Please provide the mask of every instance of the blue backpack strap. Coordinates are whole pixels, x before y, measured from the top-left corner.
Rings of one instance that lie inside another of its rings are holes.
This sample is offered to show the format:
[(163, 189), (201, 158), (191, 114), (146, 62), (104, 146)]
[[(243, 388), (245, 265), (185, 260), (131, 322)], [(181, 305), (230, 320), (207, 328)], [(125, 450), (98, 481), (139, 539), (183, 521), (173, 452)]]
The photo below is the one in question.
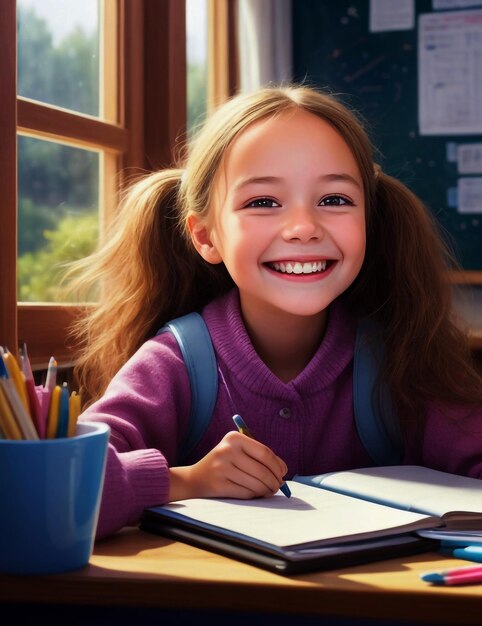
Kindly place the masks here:
[(379, 368), (383, 357), (383, 344), (376, 325), (372, 320), (366, 318), (359, 321), (355, 346), (353, 386), (355, 420), (359, 436), (365, 448), (374, 462), (378, 465), (395, 465), (401, 463), (403, 452), (403, 442), (398, 418), (392, 405), (388, 388), (384, 384), (376, 385)]
[(218, 387), (217, 361), (209, 332), (203, 319), (199, 313), (194, 312), (170, 321), (161, 328), (157, 334), (169, 331), (173, 333), (179, 345), (189, 376), (191, 391), (191, 410), (187, 434), (178, 455), (178, 459), (184, 460), (201, 438), (209, 423), (216, 403)]

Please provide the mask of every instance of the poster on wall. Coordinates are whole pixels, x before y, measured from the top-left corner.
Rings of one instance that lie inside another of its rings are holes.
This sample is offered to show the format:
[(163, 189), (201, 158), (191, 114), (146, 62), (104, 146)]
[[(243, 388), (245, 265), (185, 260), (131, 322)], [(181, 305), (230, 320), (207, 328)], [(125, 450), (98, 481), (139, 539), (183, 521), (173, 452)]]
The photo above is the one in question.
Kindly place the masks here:
[(418, 75), (419, 97), (419, 131), (421, 135), (445, 135), (482, 134), (482, 10), (424, 14), (419, 16), (419, 38)]

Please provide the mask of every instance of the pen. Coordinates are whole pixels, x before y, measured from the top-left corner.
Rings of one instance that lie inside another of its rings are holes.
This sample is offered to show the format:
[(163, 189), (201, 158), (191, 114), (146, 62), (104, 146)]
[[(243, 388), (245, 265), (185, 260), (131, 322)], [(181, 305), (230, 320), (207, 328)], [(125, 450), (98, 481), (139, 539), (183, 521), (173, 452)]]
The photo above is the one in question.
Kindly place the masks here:
[(457, 585), (480, 582), (482, 583), (482, 566), (478, 565), (479, 566), (472, 566), (448, 569), (438, 572), (428, 572), (420, 575), (421, 579), (427, 582), (449, 585)]
[(455, 548), (452, 553), (452, 556), (459, 558), (477, 562), (482, 562), (482, 545), (470, 545), (463, 547), (459, 548)]
[[(240, 415), (237, 414), (233, 416), (233, 420), (239, 432), (253, 439), (254, 438), (248, 428), (244, 421)], [(287, 484), (285, 483), (281, 485), (280, 489), (287, 497), (291, 497), (291, 492)]]

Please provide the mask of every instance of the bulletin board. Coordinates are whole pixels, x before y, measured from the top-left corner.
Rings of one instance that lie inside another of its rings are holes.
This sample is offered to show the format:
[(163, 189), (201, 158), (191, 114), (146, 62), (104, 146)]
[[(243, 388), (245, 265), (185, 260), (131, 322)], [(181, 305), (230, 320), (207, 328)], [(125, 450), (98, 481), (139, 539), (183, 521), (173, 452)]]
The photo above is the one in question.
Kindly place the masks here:
[[(375, 157), (386, 172), (402, 181), (424, 201), (436, 217), (442, 232), (463, 269), (480, 271), (482, 267), (482, 3), (465, 0), (414, 0), (412, 24), (409, 16), (399, 15), (399, 25), (378, 24), (373, 11), (374, 7), (369, 0), (295, 0), (292, 4), (293, 30), (293, 73), (295, 82), (305, 82), (335, 93), (343, 102), (356, 109), (365, 121), (368, 133), (379, 150)], [(402, 1), (385, 0), (385, 6), (404, 8)], [(478, 55), (480, 70), (473, 62)], [(441, 20), (448, 23), (446, 31)]]

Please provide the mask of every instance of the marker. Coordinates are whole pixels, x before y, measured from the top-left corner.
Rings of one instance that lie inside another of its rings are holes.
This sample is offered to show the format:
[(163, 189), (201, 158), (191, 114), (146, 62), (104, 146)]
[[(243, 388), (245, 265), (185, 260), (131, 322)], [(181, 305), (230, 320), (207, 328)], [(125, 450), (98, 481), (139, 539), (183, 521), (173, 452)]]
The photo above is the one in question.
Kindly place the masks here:
[[(248, 428), (244, 421), (240, 415), (237, 414), (233, 416), (233, 420), (239, 432), (253, 439), (254, 438)], [(280, 489), (287, 497), (291, 497), (291, 492), (287, 484), (285, 483), (281, 485)]]
[(461, 548), (455, 548), (452, 553), (452, 556), (458, 558), (476, 562), (482, 562), (482, 545), (471, 545)]
[(479, 566), (473, 566), (454, 568), (437, 572), (429, 572), (421, 574), (420, 577), (423, 581), (439, 584), (452, 585), (457, 585), (482, 582), (482, 566), (478, 565)]

